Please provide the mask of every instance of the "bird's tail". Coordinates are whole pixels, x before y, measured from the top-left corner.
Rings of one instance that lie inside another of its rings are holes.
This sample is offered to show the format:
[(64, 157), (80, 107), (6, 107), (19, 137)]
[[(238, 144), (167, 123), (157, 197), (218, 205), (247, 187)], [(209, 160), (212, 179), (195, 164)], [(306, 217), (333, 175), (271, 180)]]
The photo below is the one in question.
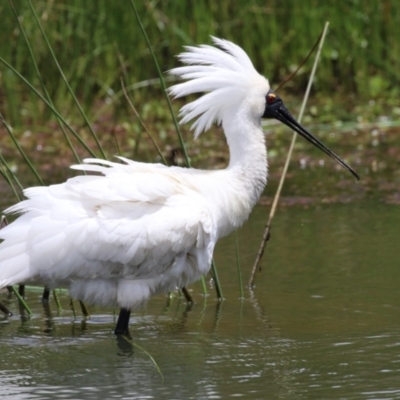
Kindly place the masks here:
[(15, 213), (21, 213), (25, 214), (21, 216), (16, 220), (10, 224), (3, 227), (0, 231), (0, 288), (16, 284), (23, 283), (30, 279), (30, 264), (29, 255), (27, 251), (27, 243), (29, 227), (29, 217), (25, 213), (30, 210), (26, 207), (27, 199), (11, 207), (5, 211), (6, 214)]
[(28, 280), (30, 276), (29, 269), (29, 258), (25, 251), (25, 243), (21, 242), (5, 240), (0, 245), (0, 288), (24, 282)]

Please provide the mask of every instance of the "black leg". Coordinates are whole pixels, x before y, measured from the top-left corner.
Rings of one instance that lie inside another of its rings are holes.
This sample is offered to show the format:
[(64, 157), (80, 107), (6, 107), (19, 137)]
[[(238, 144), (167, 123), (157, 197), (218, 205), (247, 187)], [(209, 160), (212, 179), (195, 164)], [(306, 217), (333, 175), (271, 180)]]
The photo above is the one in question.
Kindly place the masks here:
[(80, 300), (79, 301), (81, 308), (82, 313), (85, 318), (90, 318), (90, 314), (85, 304)]
[(125, 308), (121, 308), (117, 322), (116, 326), (114, 331), (115, 335), (128, 335), (129, 337), (129, 330), (128, 330), (131, 311)]
[(18, 291), (21, 297), (24, 298), (25, 296), (25, 285), (19, 285)]
[(184, 294), (186, 301), (191, 304), (195, 304), (194, 303), (193, 299), (191, 295), (187, 289), (186, 287), (182, 287), (182, 289), (181, 289), (183, 294)]
[(5, 306), (0, 302), (0, 310), (5, 314), (9, 316), (10, 316), (14, 315), (9, 311), (7, 307)]
[(47, 287), (45, 287), (42, 295), (42, 301), (48, 303), (49, 299), (50, 291)]

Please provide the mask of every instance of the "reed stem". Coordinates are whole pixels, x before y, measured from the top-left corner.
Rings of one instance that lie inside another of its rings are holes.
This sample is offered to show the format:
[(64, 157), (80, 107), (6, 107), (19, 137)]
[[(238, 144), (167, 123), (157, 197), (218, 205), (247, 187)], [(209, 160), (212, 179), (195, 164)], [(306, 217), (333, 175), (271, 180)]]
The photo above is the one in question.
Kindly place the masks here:
[[(277, 191), (275, 195), (269, 216), (265, 227), (263, 236), (256, 259), (254, 264), (252, 270), (249, 282), (249, 286), (251, 289), (254, 285), (255, 275), (257, 270), (260, 271), (262, 257), (264, 253), (267, 242), (269, 240), (272, 223), (280, 197), (281, 192), (286, 176), (296, 140), (297, 136), (297, 132), (294, 132), (284, 167), (278, 187)], [(299, 123), (301, 121), (309, 95), (322, 49), (329, 26), (329, 22), (326, 22), (324, 28), (318, 48), (304, 97), (298, 119)]]
[(28, 314), (30, 316), (34, 315), (33, 314), (29, 307), (23, 298), (20, 294), (19, 291), (14, 287), (16, 286), (11, 286), (11, 289), (12, 291), (18, 299), (20, 303), (25, 310)]
[(68, 81), (61, 67), (44, 30), (33, 6), (31, 0), (28, 0), (32, 13), (37, 24), (42, 34), (47, 46), (49, 51), (58, 70), (67, 88), (84, 120), (103, 158), (106, 159), (105, 153), (86, 115)]

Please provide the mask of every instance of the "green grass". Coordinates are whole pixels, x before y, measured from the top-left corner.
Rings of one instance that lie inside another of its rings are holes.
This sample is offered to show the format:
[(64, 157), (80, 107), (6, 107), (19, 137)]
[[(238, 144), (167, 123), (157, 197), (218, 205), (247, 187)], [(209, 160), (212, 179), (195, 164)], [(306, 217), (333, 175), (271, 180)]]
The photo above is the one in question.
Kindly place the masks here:
[[(331, 24), (331, 31), (323, 53), (317, 81), (313, 88), (327, 94), (339, 90), (345, 93), (355, 93), (362, 98), (399, 95), (397, 84), (400, 78), (400, 42), (399, 38), (400, 12), (394, 1), (374, 0), (367, 2), (356, 0), (323, 1), (319, 0), (222, 1), (218, 3), (204, 0), (189, 3), (185, 1), (145, 1), (135, 3), (147, 34), (163, 72), (177, 65), (174, 56), (182, 50), (182, 45), (210, 42), (209, 35), (220, 36), (234, 41), (246, 49), (259, 71), (268, 76), (275, 87), (304, 58), (328, 19)], [(114, 93), (120, 93), (120, 76), (129, 79), (127, 85), (157, 78), (157, 70), (137, 22), (132, 15), (129, 2), (124, 0), (114, 2), (103, 0), (83, 2), (79, 0), (33, 0), (33, 5), (37, 12), (39, 19), (73, 92), (77, 95), (87, 116), (92, 118), (94, 100), (114, 98)], [(15, 7), (32, 45), (45, 84), (56, 106), (63, 109), (63, 115), (68, 114), (74, 106), (74, 101), (52, 57), (27, 1), (14, 0)], [(42, 122), (52, 115), (9, 70), (2, 65), (0, 81), (0, 105), (7, 121), (13, 126), (25, 123), (27, 119), (34, 123)], [(41, 86), (20, 29), (8, 1), (1, 1), (2, 28), (0, 34), (0, 55), (36, 87)], [(308, 66), (285, 89), (299, 94), (304, 91), (310, 66)], [(161, 99), (159, 84), (134, 92), (135, 101), (143, 101), (155, 94)], [(116, 100), (111, 108), (113, 114), (129, 110), (125, 102)]]

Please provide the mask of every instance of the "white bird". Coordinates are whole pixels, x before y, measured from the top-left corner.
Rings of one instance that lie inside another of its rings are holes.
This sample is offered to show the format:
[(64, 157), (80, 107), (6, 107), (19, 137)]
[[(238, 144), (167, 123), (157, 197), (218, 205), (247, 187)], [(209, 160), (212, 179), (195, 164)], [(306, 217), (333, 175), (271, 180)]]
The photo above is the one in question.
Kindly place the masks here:
[(72, 296), (87, 303), (108, 306), (119, 306), (121, 310), (115, 333), (126, 333), (128, 329), (130, 310), (140, 306), (154, 294), (167, 292), (194, 282), (209, 271), (215, 245), (219, 239), (241, 226), (248, 217), (266, 185), (267, 177), (267, 155), (261, 118), (275, 118), (286, 124), (341, 164), (358, 178), (354, 171), (310, 133), (300, 126), (289, 113), (278, 96), (271, 90), (268, 80), (257, 72), (248, 56), (240, 47), (226, 40), (211, 38), (216, 46), (186, 47), (186, 52), (178, 57), (186, 66), (173, 69), (171, 73), (188, 80), (170, 87), (170, 94), (177, 98), (195, 93), (207, 93), (180, 109), (181, 123), (196, 119), (192, 126), (196, 137), (216, 122), (222, 125), (230, 151), (230, 162), (225, 170), (199, 170), (136, 162), (120, 157), (122, 164), (98, 159), (86, 159), (82, 165), (75, 165), (70, 168), (98, 174), (73, 177), (63, 183), (46, 187), (34, 187), (23, 191), (27, 199), (9, 208), (4, 212), (21, 214), (15, 221), (0, 231), (0, 287), (29, 282), (44, 283), (48, 288), (68, 286)]

